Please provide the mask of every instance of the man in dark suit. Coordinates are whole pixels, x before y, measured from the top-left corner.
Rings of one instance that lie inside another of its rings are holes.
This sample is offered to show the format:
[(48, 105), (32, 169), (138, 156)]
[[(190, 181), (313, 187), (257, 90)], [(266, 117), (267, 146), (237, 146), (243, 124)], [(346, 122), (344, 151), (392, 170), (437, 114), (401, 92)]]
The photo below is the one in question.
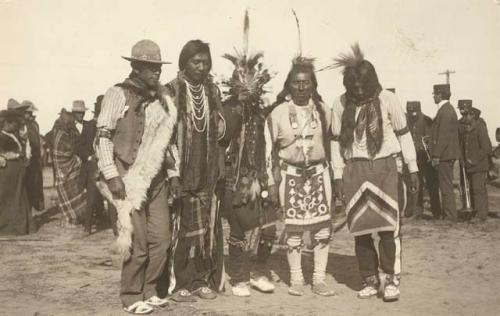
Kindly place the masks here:
[(455, 162), (460, 156), (458, 129), (458, 121), (456, 113), (449, 101), (451, 94), (449, 84), (438, 84), (433, 87), (434, 102), (438, 105), (438, 110), (432, 126), (431, 145), (432, 166), (438, 169), (439, 187), (441, 191), (442, 203), (443, 216), (453, 222), (457, 222), (457, 212), (453, 184), (453, 166)]
[(416, 151), (417, 157), (417, 161), (419, 172), (419, 184), (418, 191), (414, 193), (408, 192), (408, 201), (405, 213), (407, 217), (413, 216), (417, 218), (421, 217), (423, 213), (423, 202), (424, 184), (429, 194), (432, 214), (437, 218), (441, 213), (441, 208), (439, 196), (439, 184), (437, 171), (432, 167), (430, 159), (430, 140), (432, 124), (432, 119), (426, 115), (422, 113), (420, 101), (407, 101), (407, 122), (412, 136)]
[(464, 154), (463, 158), (467, 175), (470, 185), (473, 209), (476, 213), (476, 218), (472, 221), (483, 221), (487, 219), (488, 211), (488, 198), (486, 185), (487, 181), (487, 175), (489, 168), (489, 158), (492, 151), (491, 142), (488, 133), (486, 123), (479, 117), (481, 111), (475, 108), (470, 108), (465, 115), (467, 122), (462, 141), (463, 143)]
[(97, 97), (94, 112), (94, 117), (92, 120), (88, 121), (83, 120), (83, 115), (81, 121), (82, 127), (80, 137), (78, 154), (82, 161), (82, 168), (81, 175), (84, 186), (87, 190), (87, 212), (85, 215), (84, 226), (85, 232), (91, 233), (94, 220), (94, 213), (98, 217), (98, 222), (102, 221), (104, 208), (103, 199), (96, 186), (96, 180), (98, 172), (97, 162), (94, 156), (94, 141), (97, 132), (96, 121), (100, 111), (101, 103), (103, 97), (102, 95)]

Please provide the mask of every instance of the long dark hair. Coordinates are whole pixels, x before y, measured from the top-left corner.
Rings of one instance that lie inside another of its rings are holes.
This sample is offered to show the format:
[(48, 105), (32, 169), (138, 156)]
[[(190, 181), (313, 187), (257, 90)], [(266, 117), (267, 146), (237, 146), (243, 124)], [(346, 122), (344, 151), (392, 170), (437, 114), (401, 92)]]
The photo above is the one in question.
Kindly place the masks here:
[(209, 44), (198, 39), (196, 40), (191, 40), (186, 43), (183, 47), (180, 53), (178, 64), (180, 70), (184, 70), (186, 65), (190, 58), (200, 53), (204, 53), (208, 54), (209, 58), (209, 72), (212, 67), (212, 62), (210, 49)]
[[(381, 133), (383, 132), (382, 125), (382, 121), (380, 103), (378, 96), (382, 89), (374, 66), (368, 60), (363, 60), (354, 66), (345, 67), (343, 74), (343, 81), (346, 91), (344, 101), (345, 101), (339, 142), (341, 146), (341, 151), (344, 158), (346, 158), (346, 152), (350, 150), (354, 141), (354, 130), (356, 126), (355, 115), (357, 104), (371, 102), (377, 114), (377, 135), (372, 135), (367, 132), (368, 150), (370, 155), (374, 156), (381, 148), (382, 137)], [(364, 100), (358, 100), (355, 96), (354, 90), (357, 85), (362, 85), (364, 92)]]

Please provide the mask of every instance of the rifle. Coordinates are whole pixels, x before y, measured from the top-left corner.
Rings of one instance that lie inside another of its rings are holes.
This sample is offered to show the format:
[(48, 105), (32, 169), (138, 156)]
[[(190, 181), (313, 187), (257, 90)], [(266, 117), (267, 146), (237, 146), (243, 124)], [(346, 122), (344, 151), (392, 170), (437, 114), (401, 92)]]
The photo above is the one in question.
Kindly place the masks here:
[(460, 211), (461, 214), (464, 215), (472, 213), (473, 211), (471, 204), (470, 186), (469, 181), (467, 177), (466, 171), (465, 164), (460, 164), (460, 168), (461, 176), (463, 180), (460, 187), (462, 195), (463, 207)]
[(430, 136), (423, 136), (421, 139), (421, 141), (423, 145), (425, 151), (428, 159), (427, 161), (430, 162), (432, 159), (429, 148), (428, 143), (429, 145), (430, 140)]

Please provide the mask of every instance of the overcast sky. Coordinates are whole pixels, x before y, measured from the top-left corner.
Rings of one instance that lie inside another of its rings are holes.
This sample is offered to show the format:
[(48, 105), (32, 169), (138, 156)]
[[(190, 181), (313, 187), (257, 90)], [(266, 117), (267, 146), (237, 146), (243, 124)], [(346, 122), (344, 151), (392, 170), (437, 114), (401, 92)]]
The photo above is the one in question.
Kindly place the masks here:
[[(494, 129), (500, 126), (499, 92), (500, 82), (500, 0), (383, 0), (289, 1), (267, 0), (245, 1), (231, 0), (195, 1), (145, 0), (139, 1), (69, 0), (0, 0), (0, 38), (3, 42), (0, 51), (0, 109), (5, 108), (9, 98), (32, 100), (40, 110), (37, 114), (42, 132), (48, 132), (62, 106), (70, 107), (72, 100), (83, 99), (90, 108), (97, 95), (102, 94), (112, 85), (121, 81), (129, 74), (129, 63), (119, 56), (129, 56), (132, 44), (142, 39), (152, 39), (160, 45), (163, 58), (174, 63), (163, 67), (162, 82), (167, 82), (176, 75), (179, 51), (187, 40), (199, 38), (210, 43), (214, 61), (213, 72), (217, 75), (230, 75), (231, 64), (219, 56), (241, 46), (243, 17), (246, 7), (250, 12), (250, 46), (252, 50), (265, 52), (265, 62), (270, 69), (278, 73), (270, 84), (272, 100), (280, 89), (293, 57), (297, 52), (297, 33), (291, 9), (295, 9), (300, 19), (305, 54), (317, 58), (317, 68), (328, 65), (340, 53), (348, 51), (351, 44), (358, 40), (367, 59), (375, 65), (384, 88), (394, 87), (404, 106), (408, 100), (421, 100), (425, 114), (435, 116), (436, 108), (432, 100), (432, 84), (445, 82), (445, 77), (437, 74), (449, 68), (457, 73), (451, 76), (452, 104), (462, 98), (470, 98), (482, 111), (494, 143)], [(318, 73), (319, 91), (328, 103), (343, 92), (342, 79), (338, 69)]]

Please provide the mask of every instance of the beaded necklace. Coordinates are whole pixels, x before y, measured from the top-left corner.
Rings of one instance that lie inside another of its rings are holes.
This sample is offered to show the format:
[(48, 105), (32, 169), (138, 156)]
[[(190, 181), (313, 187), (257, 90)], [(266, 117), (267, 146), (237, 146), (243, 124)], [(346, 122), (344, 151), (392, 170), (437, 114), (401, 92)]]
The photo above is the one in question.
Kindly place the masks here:
[(200, 83), (201, 84), (195, 85), (191, 85), (189, 82), (185, 81), (188, 88), (187, 91), (188, 93), (189, 103), (191, 106), (191, 117), (195, 130), (199, 133), (205, 132), (207, 125), (207, 120), (208, 104), (205, 92), (204, 85)]

